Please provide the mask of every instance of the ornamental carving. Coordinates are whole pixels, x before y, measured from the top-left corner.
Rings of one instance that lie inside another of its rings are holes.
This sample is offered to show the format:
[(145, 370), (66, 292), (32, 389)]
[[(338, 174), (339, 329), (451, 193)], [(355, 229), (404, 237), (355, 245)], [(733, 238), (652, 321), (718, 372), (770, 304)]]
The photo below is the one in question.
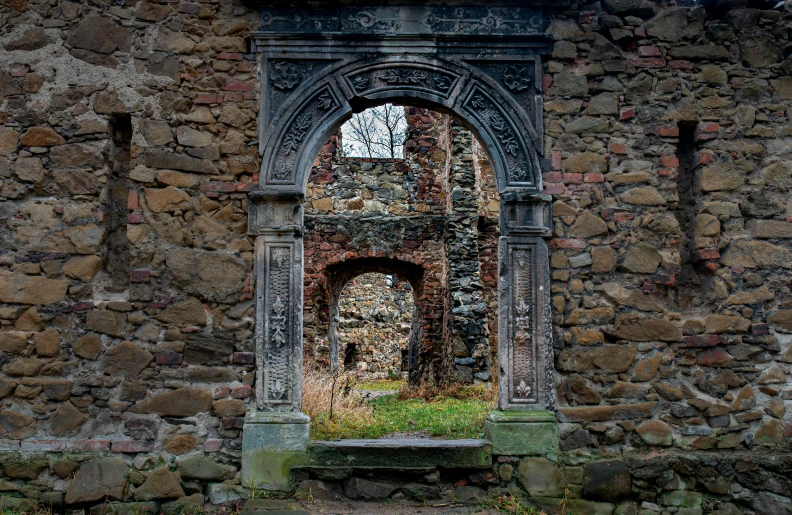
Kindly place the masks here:
[(317, 99), (317, 106), (321, 109), (327, 111), (331, 109), (337, 105), (334, 100), (331, 96), (329, 92), (323, 92)]
[(299, 116), (292, 125), (285, 137), (282, 146), (282, 150), (284, 154), (288, 155), (298, 150), (306, 136), (313, 123), (313, 113), (309, 112)]
[(297, 66), (298, 65), (284, 61), (282, 62), (274, 63), (271, 67), (270, 80), (274, 87), (283, 90), (289, 90), (295, 87), (302, 79), (302, 74)]
[(357, 77), (351, 81), (357, 92), (358, 91), (362, 91), (366, 89), (370, 84), (370, 80), (366, 77)]
[(481, 118), (492, 130), (503, 148), (504, 152), (514, 157), (518, 156), (519, 147), (517, 139), (510, 125), (502, 115), (498, 113), (493, 104), (481, 94), (477, 94), (470, 100), (469, 105), (478, 111)]
[(288, 180), (291, 176), (291, 169), (286, 162), (280, 161), (275, 166), (272, 172), (272, 177), (274, 180), (283, 181)]
[(502, 78), (504, 83), (512, 92), (516, 93), (524, 90), (530, 87), (531, 81), (532, 70), (520, 64), (514, 64), (506, 67)]
[(419, 85), (424, 83), (428, 79), (427, 75), (423, 70), (402, 68), (397, 68), (395, 69), (389, 70), (384, 74), (377, 77), (381, 80), (389, 84), (404, 85)]
[(511, 385), (513, 398), (524, 402), (530, 400), (534, 391), (534, 386), (536, 377), (535, 346), (533, 335), (533, 296), (532, 291), (533, 285), (531, 252), (526, 249), (514, 249), (513, 254), (512, 265), (513, 289), (513, 318), (511, 354), (512, 372)]
[(268, 290), (269, 310), (267, 318), (268, 328), (266, 340), (267, 386), (267, 396), (270, 400), (277, 401), (285, 400), (290, 389), (290, 349), (286, 348), (288, 327), (288, 304), (290, 296), (290, 279), (291, 275), (290, 256), (290, 249), (285, 247), (270, 247), (270, 269)]

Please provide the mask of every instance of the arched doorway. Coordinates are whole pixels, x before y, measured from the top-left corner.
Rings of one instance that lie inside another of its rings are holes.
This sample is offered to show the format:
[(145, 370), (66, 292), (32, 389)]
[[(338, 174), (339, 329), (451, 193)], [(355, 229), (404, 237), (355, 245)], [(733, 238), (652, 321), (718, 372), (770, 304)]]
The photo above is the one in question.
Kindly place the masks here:
[(539, 54), (550, 49), (539, 10), (517, 7), (414, 5), (379, 7), (368, 10), (341, 5), (295, 15), (293, 6), (262, 10), (262, 30), (253, 34), (256, 51), (261, 53), (262, 93), (259, 148), (263, 158), (258, 189), (250, 194), (249, 234), (256, 235), (257, 285), (256, 303), (257, 405), (261, 412), (300, 412), (301, 355), (302, 257), (303, 212), (301, 204), (312, 165), (323, 144), (354, 112), (385, 103), (419, 106), (450, 114), (470, 129), (486, 149), (501, 199), (499, 257), (499, 409), (530, 411), (553, 409), (555, 398), (547, 246), (543, 238), (550, 235), (550, 199), (542, 195), (541, 70)]

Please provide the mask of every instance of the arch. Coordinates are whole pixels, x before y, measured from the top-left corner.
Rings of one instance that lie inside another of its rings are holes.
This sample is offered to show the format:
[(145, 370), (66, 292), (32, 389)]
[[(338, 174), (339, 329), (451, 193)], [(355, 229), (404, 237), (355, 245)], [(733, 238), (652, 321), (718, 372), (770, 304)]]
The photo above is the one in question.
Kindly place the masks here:
[[(259, 187), (263, 191), (299, 194), (305, 191), (311, 167), (323, 144), (354, 113), (369, 107), (386, 103), (399, 103), (429, 108), (453, 115), (472, 130), (486, 148), (495, 171), (498, 189), (501, 194), (513, 191), (540, 193), (542, 188), (540, 165), (541, 134), (531, 119), (539, 110), (536, 98), (530, 104), (520, 103), (521, 97), (508, 90), (508, 83), (518, 92), (541, 85), (540, 69), (532, 56), (524, 59), (522, 64), (514, 62), (488, 74), (486, 67), (434, 57), (399, 54), (349, 62), (345, 60), (325, 67), (319, 72), (303, 80), (277, 106), (274, 101), (265, 104), (269, 117), (262, 119), (260, 150), (263, 156)], [(271, 82), (288, 61), (264, 63), (270, 75), (264, 79)], [(502, 75), (499, 80), (493, 76), (498, 70)]]
[(337, 326), (339, 319), (339, 303), (341, 295), (346, 285), (358, 276), (368, 273), (377, 273), (393, 275), (409, 282), (411, 287), (414, 301), (414, 308), (408, 345), (408, 376), (411, 384), (415, 384), (418, 380), (419, 371), (418, 366), (419, 349), (424, 323), (424, 318), (419, 300), (422, 294), (424, 283), (424, 277), (427, 271), (421, 266), (405, 261), (389, 258), (362, 258), (338, 262), (325, 268), (325, 275), (328, 292), (330, 315), (328, 334), (331, 358), (331, 367), (334, 371), (339, 365), (339, 343), (337, 331)]

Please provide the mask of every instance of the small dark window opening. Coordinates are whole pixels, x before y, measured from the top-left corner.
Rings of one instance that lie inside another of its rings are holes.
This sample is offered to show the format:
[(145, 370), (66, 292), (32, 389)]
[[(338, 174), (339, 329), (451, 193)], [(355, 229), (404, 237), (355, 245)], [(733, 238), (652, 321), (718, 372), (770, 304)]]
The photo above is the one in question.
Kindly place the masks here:
[(694, 258), (695, 254), (693, 228), (693, 224), (698, 211), (698, 200), (695, 190), (695, 163), (696, 143), (695, 134), (696, 122), (680, 122), (679, 127), (679, 138), (676, 155), (679, 162), (677, 182), (679, 202), (674, 214), (682, 230), (680, 246), (681, 268), (678, 280), (678, 297), (679, 309), (685, 311), (692, 308), (694, 298), (698, 289), (702, 287), (702, 278), (697, 271)]
[(110, 196), (107, 207), (108, 211), (109, 236), (107, 242), (105, 264), (105, 268), (112, 280), (106, 289), (113, 292), (122, 292), (129, 288), (129, 273), (130, 269), (129, 250), (129, 242), (126, 235), (126, 223), (127, 203), (129, 195), (130, 152), (133, 133), (131, 115), (127, 113), (120, 113), (113, 116), (111, 120), (111, 133), (114, 146), (114, 150), (110, 180)]
[(348, 343), (345, 350), (344, 357), (344, 368), (349, 369), (354, 369), (356, 365), (358, 358), (358, 351), (356, 343)]

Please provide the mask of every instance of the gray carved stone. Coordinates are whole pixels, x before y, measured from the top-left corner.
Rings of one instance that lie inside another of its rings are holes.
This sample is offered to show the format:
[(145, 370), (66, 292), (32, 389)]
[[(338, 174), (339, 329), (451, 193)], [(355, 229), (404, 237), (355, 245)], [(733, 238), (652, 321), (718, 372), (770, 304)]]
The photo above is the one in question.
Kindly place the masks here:
[(258, 191), (251, 193), (249, 233), (256, 236), (256, 306), (257, 404), (260, 411), (299, 411), (301, 402), (302, 326), (302, 199), (314, 160), (327, 139), (353, 112), (388, 102), (425, 107), (452, 113), (472, 131), (489, 151), (501, 199), (499, 307), (500, 410), (552, 410), (555, 404), (548, 250), (544, 238), (551, 236), (550, 198), (542, 195), (540, 157), (542, 152), (541, 55), (551, 50), (540, 9), (512, 0), (473, 5), (451, 0), (442, 4), (362, 7), (340, 0), (337, 5), (318, 8), (262, 7), (260, 31), (253, 33), (254, 49), (261, 54), (262, 81), (259, 141), (262, 164)]

